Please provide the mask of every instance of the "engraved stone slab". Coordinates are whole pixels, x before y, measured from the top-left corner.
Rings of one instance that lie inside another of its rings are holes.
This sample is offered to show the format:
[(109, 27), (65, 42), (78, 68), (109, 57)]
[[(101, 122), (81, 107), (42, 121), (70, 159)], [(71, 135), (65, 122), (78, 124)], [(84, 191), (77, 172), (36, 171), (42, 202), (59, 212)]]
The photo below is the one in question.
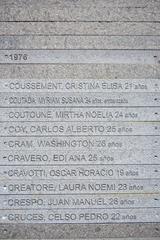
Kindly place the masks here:
[(79, 63), (99, 63), (104, 64), (102, 63), (115, 64), (149, 64), (153, 65), (155, 64), (159, 64), (160, 58), (160, 50), (147, 50), (149, 51), (141, 50), (34, 50), (0, 50), (0, 63), (4, 63), (31, 64), (44, 64), (70, 63), (74, 64)]
[[(0, 200), (2, 207), (0, 211), (1, 216), (0, 222), (13, 223), (96, 223), (111, 223), (160, 222), (159, 200), (160, 189), (159, 176), (160, 168), (159, 161), (160, 131), (159, 118), (160, 96), (159, 79), (58, 79), (0, 79), (1, 91), (0, 106), (2, 110), (0, 115), (1, 149), (0, 169), (1, 183), (0, 192), (1, 196)], [(50, 55), (46, 55), (48, 60)]]
[(111, 0), (75, 0), (64, 1), (54, 0), (22, 0), (0, 0), (0, 7), (0, 184), (0, 238), (5, 239), (117, 239), (153, 239), (159, 239), (160, 213), (160, 165), (159, 161), (160, 147), (160, 86), (159, 81), (160, 73), (159, 34), (160, 4), (159, 0)]

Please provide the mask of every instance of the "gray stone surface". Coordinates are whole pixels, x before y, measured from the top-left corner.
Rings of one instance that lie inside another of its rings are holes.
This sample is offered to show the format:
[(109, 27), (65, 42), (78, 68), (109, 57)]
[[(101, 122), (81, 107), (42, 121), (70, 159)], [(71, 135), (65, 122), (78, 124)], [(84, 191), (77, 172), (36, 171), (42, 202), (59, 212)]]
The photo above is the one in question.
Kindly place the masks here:
[(13, 50), (0, 50), (0, 64), (11, 64), (62, 64), (60, 63), (69, 64), (67, 63), (74, 64), (96, 64), (97, 62), (100, 64), (129, 64), (152, 65), (159, 66), (160, 58), (160, 51), (156, 50), (127, 50), (129, 49), (121, 50), (114, 50), (116, 49), (111, 50), (101, 49), (97, 50), (75, 49), (62, 49), (54, 50), (50, 49), (44, 50), (40, 49), (36, 50), (27, 49), (29, 50), (21, 50), (17, 51)]
[(102, 36), (109, 35), (113, 36), (114, 35), (118, 35), (122, 36), (129, 35), (133, 36), (136, 35), (148, 35), (152, 36), (160, 34), (160, 29), (159, 22), (135, 22), (137, 21), (131, 22), (117, 22), (111, 21), (105, 22), (101, 21), (97, 22), (77, 22), (79, 21), (71, 22), (56, 22), (49, 22), (1, 22), (0, 27), (0, 34), (3, 35), (35, 35), (42, 35), (53, 36), (51, 35), (58, 36), (77, 35), (86, 36), (91, 35), (96, 36), (100, 35)]
[(0, 36), (0, 49), (15, 49), (19, 48), (20, 49), (160, 49), (160, 36), (75, 36), (21, 36)]
[[(154, 50), (155, 55), (160, 47), (160, 0), (98, 0), (38, 0), (0, 0), (0, 49), (73, 49), (133, 49)], [(160, 68), (157, 60), (145, 62), (138, 61), (133, 63), (131, 59), (124, 63), (117, 59), (118, 64), (114, 62), (102, 63), (98, 62), (92, 63), (73, 63), (29, 64), (29, 65), (15, 63), (9, 64), (0, 63), (0, 73), (1, 79), (29, 79), (37, 78), (42, 79), (46, 78), (57, 79), (69, 78), (76, 79), (82, 79), (87, 78), (92, 80), (97, 79), (160, 79)], [(0, 223), (0, 239), (120, 239), (153, 239), (160, 239), (160, 223), (142, 223), (92, 224), (46, 224), (30, 223), (8, 224)], [(149, 148), (150, 144), (147, 138), (139, 143), (148, 147), (148, 156), (145, 158), (141, 157), (141, 161), (147, 160), (148, 162), (152, 153)], [(141, 114), (140, 121), (147, 120), (157, 121), (156, 117), (150, 117), (150, 112), (146, 111)], [(135, 103), (140, 102), (139, 95), (134, 95), (130, 94), (129, 98)], [(137, 159), (130, 155), (130, 161), (138, 160), (144, 151), (136, 153)], [(150, 95), (149, 93), (144, 104), (150, 105), (153, 102), (148, 102)], [(6, 117), (2, 109), (0, 116), (1, 120)], [(134, 140), (127, 143), (129, 146), (134, 144)], [(144, 123), (141, 127), (149, 130)], [(4, 101), (3, 106), (9, 104)], [(157, 94), (153, 93), (153, 99)], [(116, 152), (114, 156), (118, 159)], [(1, 137), (0, 143), (4, 140)], [(5, 145), (5, 150), (7, 149), (7, 145)], [(5, 132), (1, 131), (2, 135)], [(3, 150), (0, 150), (1, 155)], [(127, 161), (127, 158), (123, 160)]]
[(101, 79), (111, 79), (118, 78), (122, 79), (122, 78), (126, 79), (131, 78), (160, 78), (160, 70), (159, 65), (151, 65), (129, 64), (58, 64), (46, 65), (42, 64), (38, 65), (18, 65), (14, 64), (10, 65), (1, 64), (0, 70), (0, 74), (3, 74), (3, 78), (25, 78), (39, 78), (67, 78), (73, 78), (73, 79), (77, 78), (81, 79), (85, 78), (94, 79), (100, 78)]
[(150, 240), (155, 237), (159, 240), (159, 224), (114, 224), (110, 225), (104, 224), (99, 225), (95, 224), (89, 225), (91, 224), (84, 224), (80, 225), (78, 224), (70, 225), (60, 224), (62, 225), (56, 224), (57, 225), (47, 224), (5, 224), (1, 226), (0, 232), (2, 240), (3, 239), (38, 239), (70, 239), (101, 239), (117, 238), (121, 238), (126, 240), (126, 238), (131, 237), (137, 239), (141, 237)]
[(27, 0), (21, 1), (19, 0), (1, 0), (0, 5), (0, 21), (159, 21), (160, 19), (159, 5), (159, 1), (155, 0), (151, 1), (145, 0), (140, 2), (138, 1), (109, 1), (101, 0), (89, 1), (80, 0), (76, 1), (74, 0), (68, 1), (46, 0), (47, 1), (40, 0), (37, 5), (37, 1)]

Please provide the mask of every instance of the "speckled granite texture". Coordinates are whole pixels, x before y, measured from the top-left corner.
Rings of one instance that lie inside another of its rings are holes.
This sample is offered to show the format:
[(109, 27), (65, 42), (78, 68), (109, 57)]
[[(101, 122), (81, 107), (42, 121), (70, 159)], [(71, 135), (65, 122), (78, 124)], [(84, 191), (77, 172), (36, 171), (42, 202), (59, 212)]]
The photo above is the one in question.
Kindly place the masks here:
[[(0, 49), (26, 49), (30, 48), (37, 49), (102, 49), (160, 49), (160, 0), (57, 0), (0, 0)], [(32, 224), (0, 224), (0, 239), (107, 239), (112, 238), (116, 239), (120, 238), (125, 239), (139, 239), (139, 238), (151, 240), (160, 239), (160, 224), (132, 223), (134, 224)], [(0, 74), (1, 78), (68, 78), (77, 78), (81, 79), (86, 78), (127, 78), (160, 78), (160, 69), (158, 65), (120, 64), (96, 64), (79, 64), (25, 65), (0, 65)]]

